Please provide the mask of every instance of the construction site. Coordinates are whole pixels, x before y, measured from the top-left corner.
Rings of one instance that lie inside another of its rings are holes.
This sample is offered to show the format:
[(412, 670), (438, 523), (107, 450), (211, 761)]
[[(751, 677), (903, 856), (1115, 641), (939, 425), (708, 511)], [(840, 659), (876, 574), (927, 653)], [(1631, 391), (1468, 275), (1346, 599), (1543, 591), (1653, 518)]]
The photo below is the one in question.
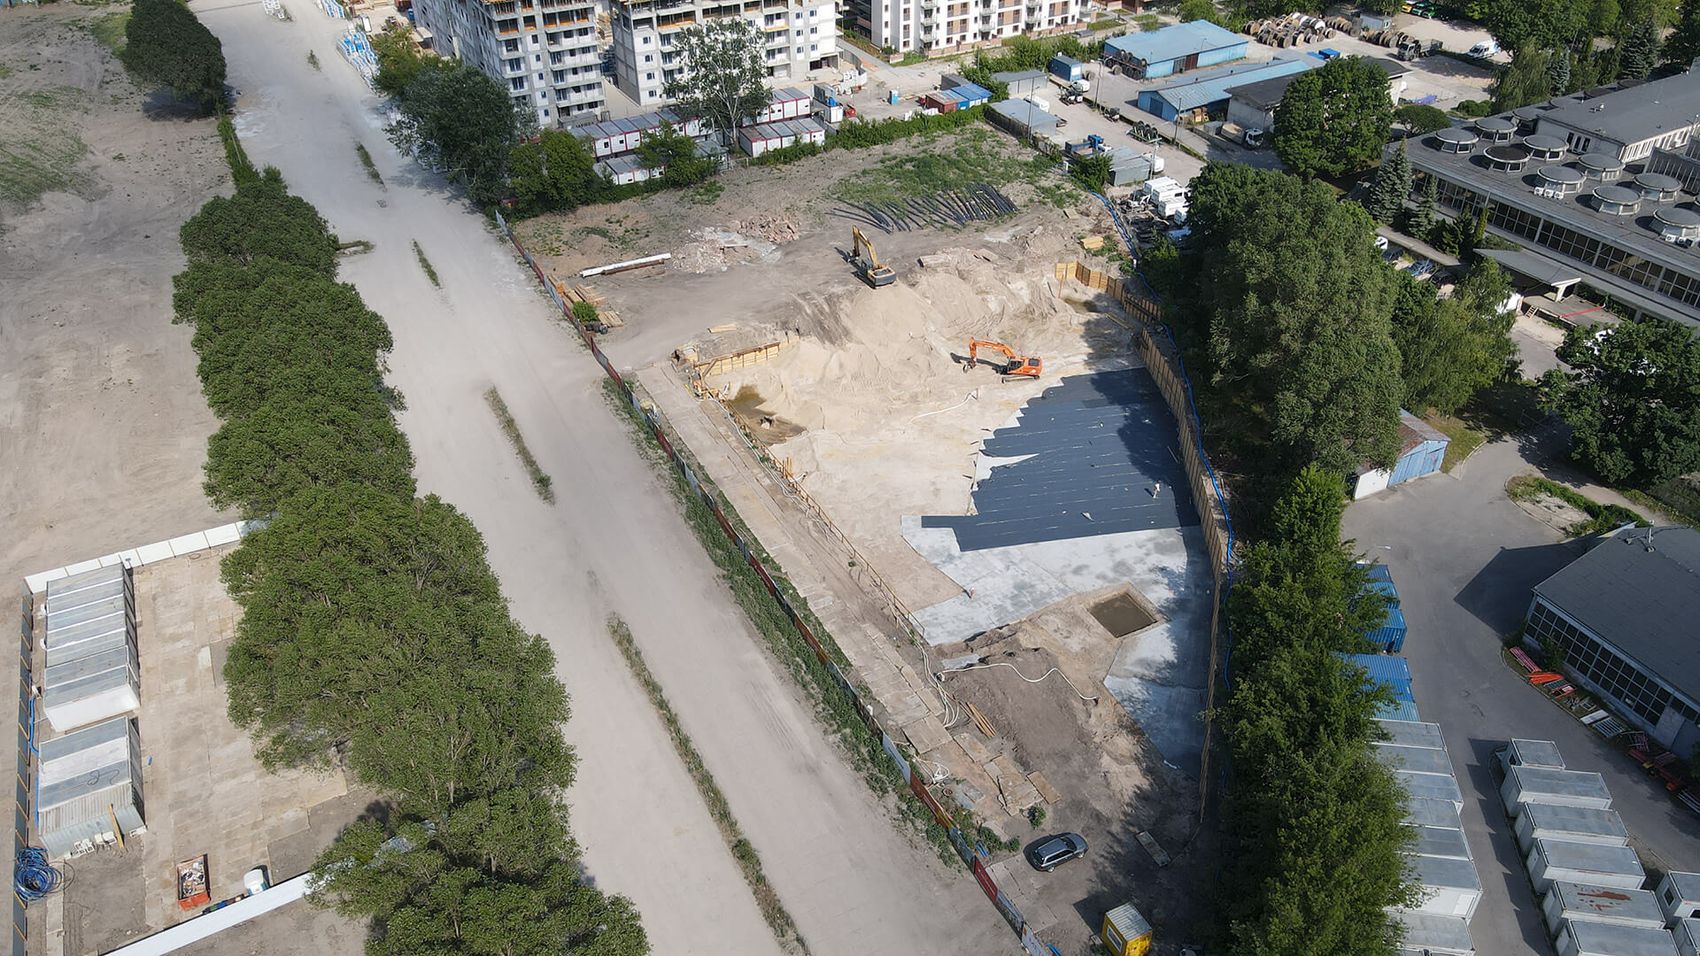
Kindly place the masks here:
[(674, 194), (520, 223), (515, 232), (566, 298), (592, 302), (610, 321), (598, 344), (655, 406), (828, 627), (917, 765), (999, 838), (1023, 844), (1057, 830), (1082, 833), (1095, 849), (1086, 862), (1041, 874), (1010, 853), (987, 869), (1046, 941), (1072, 948), (1096, 933), (1105, 911), (1130, 900), (1158, 927), (1159, 951), (1184, 943), (1200, 919), (1211, 850), (1198, 825), (1215, 578), (1175, 419), (1140, 353), (1140, 324), (1108, 286), (1108, 275), (1074, 265), (1111, 228), (1100, 206), (1014, 145), (973, 130), (923, 147), (947, 155), (964, 138), (982, 157), (963, 182), (881, 197), (860, 189), (867, 173), (928, 162), (867, 153), (728, 173), (714, 202)]

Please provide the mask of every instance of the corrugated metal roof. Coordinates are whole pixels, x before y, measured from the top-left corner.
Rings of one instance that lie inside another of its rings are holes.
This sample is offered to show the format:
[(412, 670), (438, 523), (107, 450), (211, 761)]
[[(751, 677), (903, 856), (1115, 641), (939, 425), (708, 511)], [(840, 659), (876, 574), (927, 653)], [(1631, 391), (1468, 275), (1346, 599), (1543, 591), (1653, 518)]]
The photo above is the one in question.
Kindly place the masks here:
[(1179, 111), (1202, 108), (1227, 100), (1231, 88), (1260, 80), (1295, 75), (1321, 66), (1323, 62), (1311, 56), (1294, 59), (1278, 60), (1250, 66), (1232, 67), (1206, 74), (1190, 74), (1188, 80), (1154, 91), (1156, 95)]
[(1056, 127), (1056, 117), (1051, 114), (1024, 100), (1006, 100), (991, 104), (990, 109), (993, 113), (1021, 126), (1025, 129), (1036, 131), (1052, 129)]
[(1154, 31), (1124, 34), (1106, 41), (1106, 51), (1148, 63), (1163, 62), (1209, 51), (1248, 44), (1248, 39), (1207, 21), (1199, 20), (1168, 26)]
[(1404, 658), (1390, 655), (1370, 654), (1340, 654), (1339, 656), (1349, 664), (1363, 668), (1367, 673), (1369, 681), (1376, 684), (1383, 684), (1392, 687), (1395, 697), (1410, 699), (1411, 674), (1408, 663)]

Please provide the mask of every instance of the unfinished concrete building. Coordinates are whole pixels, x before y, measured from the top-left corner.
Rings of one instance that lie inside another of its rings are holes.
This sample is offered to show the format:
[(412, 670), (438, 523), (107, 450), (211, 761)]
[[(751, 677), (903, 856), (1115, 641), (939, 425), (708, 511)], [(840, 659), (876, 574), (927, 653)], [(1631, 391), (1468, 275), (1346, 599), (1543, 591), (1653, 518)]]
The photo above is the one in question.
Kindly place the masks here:
[(1082, 20), (1082, 0), (850, 0), (849, 24), (878, 47), (907, 52), (945, 53), (1001, 42), (1004, 38), (1024, 34), (1048, 34), (1076, 28)]
[(604, 108), (600, 55), (596, 39), (596, 0), (507, 0), (498, 3), (481, 0), (416, 0), (414, 10), (418, 25), (434, 37), (434, 48), (440, 55), (460, 58), (506, 86), (515, 103), (533, 110), (541, 127), (557, 126), (571, 118), (599, 114)]
[(648, 107), (667, 102), (665, 84), (689, 71), (676, 44), (678, 31), (726, 16), (741, 16), (757, 25), (765, 37), (763, 60), (768, 78), (775, 80), (800, 79), (811, 70), (834, 69), (838, 64), (837, 37), (837, 7), (834, 0), (612, 0), (610, 14), (615, 85), (638, 103)]

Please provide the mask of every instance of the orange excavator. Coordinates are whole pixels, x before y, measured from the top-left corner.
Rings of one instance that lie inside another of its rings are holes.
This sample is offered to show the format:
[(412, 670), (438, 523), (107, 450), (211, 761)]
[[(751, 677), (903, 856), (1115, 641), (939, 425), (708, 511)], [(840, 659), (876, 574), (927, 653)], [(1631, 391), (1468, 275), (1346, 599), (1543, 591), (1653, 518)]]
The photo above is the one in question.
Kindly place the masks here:
[(981, 348), (1000, 353), (1008, 360), (998, 368), (1001, 374), (1008, 376), (1017, 376), (1037, 379), (1041, 376), (1043, 364), (1039, 357), (1020, 357), (1012, 348), (1003, 343), (989, 340), (971, 339), (968, 360), (964, 367), (965, 372), (974, 368), (978, 363), (978, 352)]

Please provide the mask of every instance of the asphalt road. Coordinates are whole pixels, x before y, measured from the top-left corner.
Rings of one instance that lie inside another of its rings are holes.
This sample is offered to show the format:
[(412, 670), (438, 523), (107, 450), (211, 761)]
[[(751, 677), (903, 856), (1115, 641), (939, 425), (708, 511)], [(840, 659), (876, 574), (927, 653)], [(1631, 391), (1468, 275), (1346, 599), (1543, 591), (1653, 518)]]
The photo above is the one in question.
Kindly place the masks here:
[(1485, 954), (1548, 953), (1551, 947), (1497, 792), (1499, 779), (1491, 769), (1494, 751), (1512, 737), (1556, 740), (1569, 767), (1602, 772), (1625, 824), (1641, 849), (1674, 869), (1700, 870), (1700, 820), (1680, 807), (1623, 756), (1524, 682), (1502, 663), (1500, 636), (1516, 629), (1526, 611), (1531, 587), (1568, 562), (1575, 552), (1553, 529), (1522, 512), (1502, 491), (1507, 478), (1530, 469), (1528, 459), (1542, 460), (1541, 451), (1508, 439), (1485, 446), (1451, 474), (1421, 479), (1350, 506), (1344, 531), (1365, 553), (1390, 567), (1410, 629), (1403, 653), (1410, 663), (1421, 718), (1441, 725), (1465, 801), (1463, 820), (1485, 893), (1471, 927), (1478, 951)]
[[(237, 97), (237, 126), (255, 164), (279, 166), (293, 189), (317, 205), (340, 237), (370, 239), (376, 250), (345, 261), (341, 273), (389, 323), (395, 338), (389, 377), (408, 401), (399, 421), (413, 444), (421, 493), (438, 493), (465, 511), (480, 527), (517, 618), (551, 642), (575, 710), (566, 732), (582, 761), (569, 801), (588, 872), (598, 885), (634, 899), (658, 953), (749, 954), (778, 951), (747, 889), (657, 720), (608, 637), (603, 622), (610, 611), (623, 615), (810, 946), (816, 954), (1014, 952), (1016, 941), (973, 883), (894, 830), (881, 806), (819, 728), (788, 676), (771, 663), (628, 430), (602, 400), (600, 371), (562, 324), (510, 247), (439, 182), (396, 154), (382, 137), (378, 103), (336, 51), (342, 26), (305, 2), (291, 2), (292, 23), (268, 20), (258, 4), (203, 1), (194, 8), (222, 39)], [(482, 397), (497, 385), (560, 498), (553, 507), (538, 500)], [(370, 149), (386, 185), (373, 184), (355, 156), (356, 141)], [(413, 256), (416, 239), (443, 280), (433, 289)], [(311, 48), (323, 70), (306, 61)]]

